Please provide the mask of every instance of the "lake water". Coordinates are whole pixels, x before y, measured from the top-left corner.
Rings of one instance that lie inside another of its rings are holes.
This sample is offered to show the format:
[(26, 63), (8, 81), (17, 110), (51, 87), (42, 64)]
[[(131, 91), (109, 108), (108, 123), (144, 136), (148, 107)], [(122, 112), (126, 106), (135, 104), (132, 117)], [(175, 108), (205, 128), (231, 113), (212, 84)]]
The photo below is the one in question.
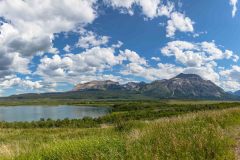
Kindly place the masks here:
[(8, 106), (9, 107), (0, 107), (0, 121), (12, 122), (17, 121), (29, 121), (27, 122), (33, 121), (37, 121), (43, 118), (45, 119), (50, 118), (54, 120), (67, 118), (70, 119), (81, 119), (85, 117), (89, 117), (96, 118), (106, 115), (109, 111), (109, 108), (105, 107), (101, 107), (71, 106), (17, 106), (12, 107)]

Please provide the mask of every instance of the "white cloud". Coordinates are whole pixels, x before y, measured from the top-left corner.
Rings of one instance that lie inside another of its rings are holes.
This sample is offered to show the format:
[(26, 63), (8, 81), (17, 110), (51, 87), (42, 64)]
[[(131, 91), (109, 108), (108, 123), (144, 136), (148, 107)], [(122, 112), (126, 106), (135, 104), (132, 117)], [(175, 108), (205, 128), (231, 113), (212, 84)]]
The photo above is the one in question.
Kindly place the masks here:
[(230, 69), (222, 70), (221, 70), (219, 74), (221, 75), (222, 79), (222, 87), (223, 87), (228, 90), (234, 90), (232, 91), (236, 90), (235, 91), (240, 89), (240, 66), (236, 65), (233, 65)]
[(144, 0), (139, 0), (139, 3), (142, 8), (143, 13), (144, 13), (147, 17), (152, 18), (156, 17), (158, 14), (158, 9), (160, 4), (160, 0), (146, 0), (148, 1)]
[(26, 80), (13, 76), (9, 76), (11, 77), (8, 77), (4, 80), (0, 82), (0, 85), (2, 89), (6, 89), (14, 86), (18, 86), (31, 89), (39, 89), (43, 87), (43, 85), (39, 82), (41, 81), (36, 81), (34, 82), (30, 80)]
[(236, 91), (240, 89), (240, 83), (236, 81), (231, 81), (225, 80), (227, 81), (222, 81), (220, 86), (226, 90), (227, 91)]
[(151, 57), (151, 60), (155, 61), (159, 61), (162, 60), (158, 57)]
[(40, 65), (39, 65), (37, 70), (36, 73), (37, 74), (43, 77), (48, 80), (57, 82), (61, 82), (72, 81), (69, 83), (77, 83), (75, 82), (80, 80), (76, 77), (83, 76), (92, 76), (105, 70), (110, 69), (115, 65), (119, 64), (121, 63), (118, 57), (114, 55), (115, 50), (112, 48), (105, 48), (95, 47), (91, 49), (90, 49), (78, 54), (67, 54), (63, 56), (65, 57), (60, 57), (59, 55), (55, 55), (51, 58), (45, 56), (41, 61)]
[(229, 80), (233, 81), (237, 81), (240, 82), (240, 66), (234, 65), (233, 65), (231, 69), (224, 70), (220, 72), (220, 75), (228, 79)]
[[(120, 71), (121, 74), (125, 76), (132, 76), (144, 78), (144, 79), (152, 81), (154, 80), (171, 78), (176, 75), (184, 71), (184, 68), (176, 66), (177, 65), (171, 64), (167, 64), (159, 63), (158, 62), (157, 67), (154, 67), (150, 66), (145, 58), (140, 56), (139, 54), (133, 51), (127, 49), (124, 51), (120, 51), (120, 55), (119, 53), (118, 58), (121, 61), (119, 62), (124, 62), (126, 63), (121, 63), (123, 68)], [(158, 60), (160, 59), (158, 58), (154, 57)]]
[(121, 9), (119, 10), (123, 13), (127, 13), (131, 15), (135, 14), (134, 13), (134, 8), (135, 6), (139, 6), (141, 9), (142, 14), (147, 18), (152, 19), (159, 16), (169, 16), (170, 12), (172, 12), (174, 8), (174, 7), (173, 3), (168, 2), (167, 5), (164, 5), (161, 0), (104, 0), (104, 2), (108, 5), (114, 7), (112, 8)]
[(71, 50), (71, 46), (70, 45), (66, 45), (63, 49), (65, 52), (69, 53)]
[(194, 22), (188, 17), (187, 18), (184, 14), (177, 12), (172, 12), (170, 18), (172, 19), (168, 20), (167, 29), (166, 27), (167, 31), (167, 35), (165, 36), (170, 37), (174, 37), (174, 36), (176, 32), (176, 31), (187, 32), (194, 32), (194, 28), (193, 26)]
[(10, 20), (12, 24), (27, 37), (33, 37), (40, 34), (44, 33), (43, 30), (48, 34), (57, 33), (72, 30), (77, 24), (84, 25), (90, 23), (96, 18), (96, 14), (93, 8), (93, 3), (94, 5), (95, 0), (33, 0), (5, 0), (0, 2), (0, 15), (4, 17), (5, 19)]
[(109, 71), (114, 72), (113, 69), (114, 66), (118, 66), (121, 68), (127, 64), (133, 63), (138, 65), (147, 66), (147, 61), (142, 57), (141, 57), (135, 52), (127, 49), (123, 51), (119, 51), (119, 55), (115, 55), (115, 47), (110, 47), (104, 48), (98, 47), (94, 47), (78, 54), (67, 54), (62, 57), (58, 55), (55, 55), (51, 58), (46, 56), (41, 59), (41, 63), (39, 64), (36, 72), (34, 73), (44, 78), (45, 81), (52, 82), (67, 82), (73, 84), (75, 84), (79, 82), (83, 82), (89, 80), (105, 80), (108, 78), (112, 80), (122, 80), (126, 78), (120, 78), (119, 76), (115, 76), (111, 74), (107, 74), (104, 72)]
[(207, 80), (210, 80), (215, 83), (220, 84), (220, 78), (219, 74), (215, 71), (215, 64), (210, 64), (203, 66), (187, 67), (183, 67), (172, 64), (170, 64), (158, 63), (156, 67), (150, 66), (149, 65), (145, 66), (140, 64), (134, 63), (128, 63), (121, 72), (121, 74), (126, 75), (128, 75), (140, 77), (151, 81), (155, 80), (168, 79), (173, 77), (181, 73), (192, 74), (197, 74)]
[(158, 9), (161, 1), (159, 0), (125, 0), (104, 0), (104, 2), (108, 5), (112, 6), (114, 8), (121, 9), (119, 10), (123, 13), (130, 13), (128, 14), (133, 15), (134, 13), (134, 5), (138, 5), (141, 9), (143, 14), (147, 17), (149, 18), (153, 18), (157, 16), (158, 14)]
[(84, 48), (86, 49), (99, 46), (104, 45), (105, 45), (109, 42), (109, 38), (111, 37), (105, 36), (99, 36), (96, 34), (90, 31), (86, 32), (85, 32), (81, 34), (79, 39), (76, 45), (78, 47)]
[(206, 80), (210, 80), (215, 83), (219, 85), (220, 83), (220, 78), (219, 74), (215, 71), (215, 66), (210, 64), (210, 65), (203, 66), (199, 67), (188, 67), (184, 68), (184, 69), (183, 73), (190, 74), (195, 74), (199, 75)]
[(126, 51), (120, 51), (120, 55), (118, 56), (121, 61), (126, 61), (126, 60), (132, 63), (140, 64), (143, 65), (147, 65), (147, 60), (146, 62), (145, 58), (139, 56), (139, 54), (135, 52), (128, 49), (124, 50)]
[(22, 57), (18, 54), (20, 53), (15, 53), (14, 55), (13, 53), (12, 61), (13, 59), (12, 64), (12, 68), (11, 66), (12, 72), (16, 72), (24, 74), (29, 74), (32, 72), (28, 69), (28, 65), (30, 62), (31, 61), (27, 58)]
[(158, 10), (158, 14), (159, 16), (163, 16), (170, 17), (171, 13), (173, 12), (175, 7), (174, 8), (174, 3), (168, 2), (167, 1), (167, 5), (160, 5), (159, 9)]
[(126, 75), (136, 76), (139, 77), (143, 78), (147, 80), (154, 81), (152, 80), (166, 79), (171, 78), (184, 71), (182, 67), (178, 67), (172, 64), (165, 64), (159, 63), (157, 67), (144, 66), (136, 63), (130, 63), (126, 65), (124, 70), (121, 71), (121, 74)]
[(179, 62), (184, 65), (190, 67), (197, 67), (204, 66), (208, 63), (212, 62), (216, 60), (225, 59), (231, 59), (236, 62), (238, 60), (238, 56), (231, 51), (230, 50), (226, 50), (224, 51), (218, 48), (214, 42), (210, 42), (194, 43), (183, 41), (173, 41), (166, 44), (168, 45), (164, 47), (160, 50), (164, 56), (174, 56), (177, 62)]
[(123, 43), (124, 42), (118, 41), (117, 44), (113, 44), (112, 47), (113, 48), (118, 48), (122, 47)]
[[(66, 32), (70, 31), (80, 26), (82, 27), (88, 24), (93, 22), (97, 15), (93, 6), (96, 1), (94, 0), (23, 0), (5, 0), (0, 2), (0, 15), (3, 19), (0, 24), (0, 46), (2, 46), (1, 51), (2, 60), (0, 64), (2, 66), (0, 70), (1, 77), (8, 73), (8, 74), (12, 74), (18, 72), (25, 74), (28, 70), (28, 66), (27, 62), (30, 62), (34, 55), (41, 55), (45, 52), (58, 53), (57, 49), (53, 47), (54, 33)], [(15, 56), (15, 61), (10, 58)], [(20, 62), (16, 67), (15, 65), (17, 64), (16, 61)], [(15, 72), (12, 68), (18, 69)], [(24, 66), (19, 66), (22, 64)]]
[(58, 90), (56, 90), (58, 85), (57, 83), (49, 82), (44, 81), (40, 80), (35, 81), (30, 78), (31, 77), (20, 78), (15, 75), (11, 75), (9, 76), (5, 76), (5, 77), (0, 79), (1, 95), (2, 96), (8, 96), (5, 91), (9, 89), (14, 88), (15, 90), (15, 94), (30, 93), (52, 92), (56, 92)]
[(238, 0), (230, 0), (230, 4), (233, 8), (232, 9), (232, 17), (235, 17), (237, 10), (237, 6)]

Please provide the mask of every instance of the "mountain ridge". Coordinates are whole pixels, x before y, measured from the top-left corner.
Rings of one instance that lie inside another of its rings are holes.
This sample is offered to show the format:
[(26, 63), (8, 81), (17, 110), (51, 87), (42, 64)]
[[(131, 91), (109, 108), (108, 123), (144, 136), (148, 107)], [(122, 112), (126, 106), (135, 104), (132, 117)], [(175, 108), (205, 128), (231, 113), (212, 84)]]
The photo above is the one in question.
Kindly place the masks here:
[(123, 84), (113, 81), (109, 80), (103, 81), (92, 81), (84, 83), (77, 84), (73, 89), (67, 92), (55, 93), (30, 94), (26, 94), (10, 96), (10, 98), (26, 99), (29, 96), (36, 98), (52, 97), (53, 98), (62, 98), (85, 99), (221, 99), (236, 99), (236, 96), (230, 94), (226, 92), (221, 88), (212, 82), (204, 79), (198, 75), (194, 74), (186, 74), (182, 73), (172, 78), (161, 80), (156, 80), (152, 82), (148, 83), (142, 82), (130, 82)]

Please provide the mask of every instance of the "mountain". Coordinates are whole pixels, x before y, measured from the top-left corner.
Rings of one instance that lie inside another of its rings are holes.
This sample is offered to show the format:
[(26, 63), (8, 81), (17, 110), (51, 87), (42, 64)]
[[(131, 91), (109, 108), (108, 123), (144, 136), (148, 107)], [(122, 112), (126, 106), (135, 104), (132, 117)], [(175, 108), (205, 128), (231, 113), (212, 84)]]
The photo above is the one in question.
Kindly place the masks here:
[(130, 82), (122, 85), (117, 82), (109, 81), (94, 81), (82, 84), (77, 85), (74, 89), (74, 91), (83, 91), (95, 89), (98, 90), (109, 90), (117, 89), (123, 91), (135, 91), (141, 93), (144, 97), (159, 98), (180, 98), (213, 99), (221, 99), (231, 97), (230, 94), (226, 93), (223, 89), (219, 87), (209, 80), (205, 80), (198, 75), (194, 74), (184, 74), (182, 73), (171, 79), (159, 80), (151, 82), (153, 83), (148, 83), (140, 82), (142, 83)]
[(205, 80), (198, 75), (194, 74), (184, 74), (182, 73), (170, 79), (157, 80), (150, 83), (140, 82), (141, 83), (133, 82), (129, 82), (125, 84), (120, 84), (119, 82), (109, 81), (111, 80), (103, 81), (93, 81), (85, 83), (77, 84), (70, 92), (54, 93), (32, 94), (15, 95), (8, 98), (26, 99), (33, 98), (56, 98), (63, 99), (61, 98), (70, 99), (217, 99), (221, 100), (226, 99), (236, 99), (236, 96), (230, 94), (226, 92), (221, 88), (209, 80)]
[(219, 99), (224, 98), (229, 96), (229, 94), (227, 93), (221, 88), (216, 85), (212, 82), (211, 81), (202, 79), (200, 76), (193, 74), (184, 74), (182, 73), (177, 76), (168, 80), (155, 81), (147, 85), (144, 89), (144, 94), (150, 95), (155, 97), (170, 98), (184, 98), (211, 99)]
[(118, 83), (120, 82), (116, 82), (109, 80), (105, 81), (93, 81), (82, 84), (80, 84), (76, 85), (74, 89), (73, 90), (73, 91), (77, 91), (92, 90), (107, 90), (116, 89), (120, 89), (123, 87)]
[(123, 85), (122, 84), (123, 89), (128, 90), (137, 91), (141, 91), (144, 86), (145, 88), (146, 83), (144, 82), (137, 83), (135, 82), (129, 82), (127, 83)]
[(85, 83), (77, 84), (72, 91), (89, 91), (93, 90), (97, 91), (114, 90), (122, 90), (135, 91), (139, 91), (147, 84), (144, 82), (139, 82), (141, 83), (133, 82), (129, 82), (125, 84), (121, 85), (119, 82), (115, 82), (110, 80), (105, 80), (107, 81), (92, 81)]
[(240, 97), (240, 90), (234, 92), (230, 91), (228, 93), (233, 95), (238, 96)]

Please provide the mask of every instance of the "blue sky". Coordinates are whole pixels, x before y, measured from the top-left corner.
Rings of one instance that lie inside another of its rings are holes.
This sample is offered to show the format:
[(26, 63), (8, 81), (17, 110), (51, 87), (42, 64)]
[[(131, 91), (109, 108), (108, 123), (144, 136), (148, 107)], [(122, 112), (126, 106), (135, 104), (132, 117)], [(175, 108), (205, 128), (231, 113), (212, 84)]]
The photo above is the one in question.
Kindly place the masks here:
[(240, 71), (239, 56), (240, 50), (239, 46), (240, 38), (240, 19), (237, 0), (200, 0), (177, 0), (173, 1), (163, 0), (58, 0), (2, 0), (0, 4), (0, 90), (1, 96), (31, 92), (50, 92), (71, 90), (74, 85), (93, 80), (112, 80), (124, 83), (131, 81), (144, 81), (148, 82), (160, 79), (164, 79), (173, 77), (180, 73), (197, 73), (205, 79), (210, 80), (228, 91), (240, 90)]

